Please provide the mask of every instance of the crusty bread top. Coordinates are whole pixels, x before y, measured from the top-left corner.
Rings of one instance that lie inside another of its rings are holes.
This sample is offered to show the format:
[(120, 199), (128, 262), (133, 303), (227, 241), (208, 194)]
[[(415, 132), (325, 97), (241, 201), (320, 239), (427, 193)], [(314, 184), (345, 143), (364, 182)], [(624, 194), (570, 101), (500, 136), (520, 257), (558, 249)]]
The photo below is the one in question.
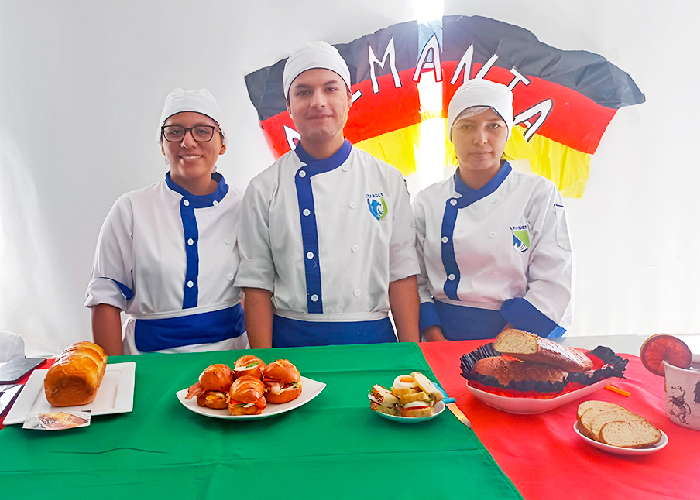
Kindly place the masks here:
[(521, 381), (528, 380), (546, 382), (561, 382), (566, 377), (567, 373), (557, 368), (542, 364), (510, 359), (499, 356), (495, 357), (482, 358), (475, 363), (472, 369), (473, 372), (483, 375), (489, 375), (495, 378), (505, 387), (512, 381)]
[(559, 344), (551, 340), (543, 338), (531, 333), (511, 328), (503, 330), (496, 338), (494, 342), (494, 348), (501, 353), (516, 357), (525, 361), (531, 361), (546, 364), (571, 372), (582, 372), (592, 369), (593, 365), (591, 360), (586, 355), (579, 351)]
[(108, 358), (105, 352), (99, 345), (88, 342), (79, 342), (68, 347), (60, 354), (48, 371), (44, 380), (44, 389), (47, 401), (53, 406), (61, 407), (66, 406), (79, 406), (91, 403), (95, 398), (105, 373)]

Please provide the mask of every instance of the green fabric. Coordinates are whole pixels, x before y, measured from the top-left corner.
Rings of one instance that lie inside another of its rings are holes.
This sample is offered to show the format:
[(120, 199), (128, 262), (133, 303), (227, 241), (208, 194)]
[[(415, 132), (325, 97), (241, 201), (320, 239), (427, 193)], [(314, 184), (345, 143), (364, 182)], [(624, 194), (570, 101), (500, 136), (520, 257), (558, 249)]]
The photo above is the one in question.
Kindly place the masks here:
[(210, 418), (186, 410), (176, 398), (176, 392), (193, 384), (203, 369), (214, 363), (234, 364), (241, 351), (110, 357), (110, 363), (136, 361), (134, 408), (129, 414), (95, 416), (90, 427), (51, 432), (22, 429), (18, 424), (0, 430), (0, 497), (10, 499), (45, 497), (78, 499), (185, 498), (191, 499), (264, 498), (271, 494), (286, 500), (339, 498), (504, 499), (522, 498), (473, 433), (447, 411), (432, 420), (407, 426), (382, 418), (369, 409), (368, 392), (375, 383), (390, 386), (396, 376), (418, 370), (436, 380), (417, 344), (396, 343), (247, 351), (268, 362), (285, 357), (297, 365), (303, 376), (328, 384), (317, 398), (296, 410), (266, 419), (245, 422)]

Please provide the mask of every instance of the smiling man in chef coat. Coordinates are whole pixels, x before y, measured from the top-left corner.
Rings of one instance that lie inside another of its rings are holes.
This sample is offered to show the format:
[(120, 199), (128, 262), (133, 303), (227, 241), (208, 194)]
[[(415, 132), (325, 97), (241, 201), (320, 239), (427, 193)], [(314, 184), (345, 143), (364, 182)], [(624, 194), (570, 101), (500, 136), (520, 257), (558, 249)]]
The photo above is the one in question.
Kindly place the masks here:
[[(246, 327), (252, 348), (384, 342), (419, 340), (418, 320), (419, 306), (416, 277), (420, 270), (414, 246), (415, 240), (409, 196), (401, 174), (397, 169), (352, 146), (344, 137), (343, 131), (351, 104), (350, 74), (346, 63), (334, 47), (324, 42), (310, 42), (290, 56), (284, 68), (283, 83), (288, 109), (301, 138), (297, 146), (252, 180), (244, 196), (240, 242), (241, 264), (234, 284), (244, 288)], [(397, 333), (389, 318), (389, 311), (393, 317)]]

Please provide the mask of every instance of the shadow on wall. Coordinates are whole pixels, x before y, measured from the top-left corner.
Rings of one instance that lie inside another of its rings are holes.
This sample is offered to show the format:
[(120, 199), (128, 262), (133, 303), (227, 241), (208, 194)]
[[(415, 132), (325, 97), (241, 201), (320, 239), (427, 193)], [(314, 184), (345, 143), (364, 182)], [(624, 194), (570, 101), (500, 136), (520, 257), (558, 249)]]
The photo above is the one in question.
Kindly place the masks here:
[(65, 294), (61, 291), (60, 279), (55, 270), (59, 268), (52, 261), (50, 240), (44, 217), (41, 211), (34, 181), (18, 150), (5, 133), (0, 130), (0, 263), (0, 330), (17, 333), (24, 339), (27, 355), (56, 354), (65, 346), (76, 340), (70, 337), (70, 331), (78, 331), (69, 324), (71, 315), (66, 314)]

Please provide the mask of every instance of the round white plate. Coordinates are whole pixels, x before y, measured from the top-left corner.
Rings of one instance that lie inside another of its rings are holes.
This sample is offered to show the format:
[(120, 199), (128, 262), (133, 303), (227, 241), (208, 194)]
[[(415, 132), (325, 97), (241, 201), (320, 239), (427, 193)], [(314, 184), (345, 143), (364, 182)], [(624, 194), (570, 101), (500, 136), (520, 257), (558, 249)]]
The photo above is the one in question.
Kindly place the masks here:
[(520, 414), (535, 414), (544, 412), (585, 396), (602, 388), (606, 385), (610, 383), (610, 379), (603, 379), (593, 384), (557, 397), (546, 399), (541, 399), (522, 397), (503, 396), (489, 393), (473, 387), (467, 384), (468, 388), (476, 398), (493, 407), (506, 412)]
[(659, 442), (649, 447), (643, 448), (624, 448), (608, 445), (591, 439), (582, 434), (579, 423), (577, 420), (574, 424), (574, 430), (581, 438), (591, 445), (597, 448), (610, 453), (622, 455), (643, 455), (653, 453), (665, 447), (668, 443), (668, 436), (661, 430), (661, 438)]
[(400, 423), (409, 424), (417, 423), (433, 419), (434, 418), (444, 411), (445, 407), (444, 403), (441, 400), (434, 405), (434, 412), (432, 416), (426, 417), (407, 417), (395, 416), (371, 410), (372, 411), (380, 416), (390, 420), (396, 421)]
[(224, 419), (239, 420), (251, 420), (268, 418), (283, 413), (293, 410), (309, 402), (321, 393), (327, 384), (301, 376), (302, 384), (302, 392), (300, 396), (293, 400), (287, 403), (277, 404), (272, 404), (268, 403), (267, 407), (259, 414), (255, 415), (231, 415), (228, 409), (217, 410), (206, 407), (202, 407), (197, 404), (196, 398), (186, 399), (188, 389), (184, 389), (177, 392), (178, 399), (188, 410), (208, 417)]

